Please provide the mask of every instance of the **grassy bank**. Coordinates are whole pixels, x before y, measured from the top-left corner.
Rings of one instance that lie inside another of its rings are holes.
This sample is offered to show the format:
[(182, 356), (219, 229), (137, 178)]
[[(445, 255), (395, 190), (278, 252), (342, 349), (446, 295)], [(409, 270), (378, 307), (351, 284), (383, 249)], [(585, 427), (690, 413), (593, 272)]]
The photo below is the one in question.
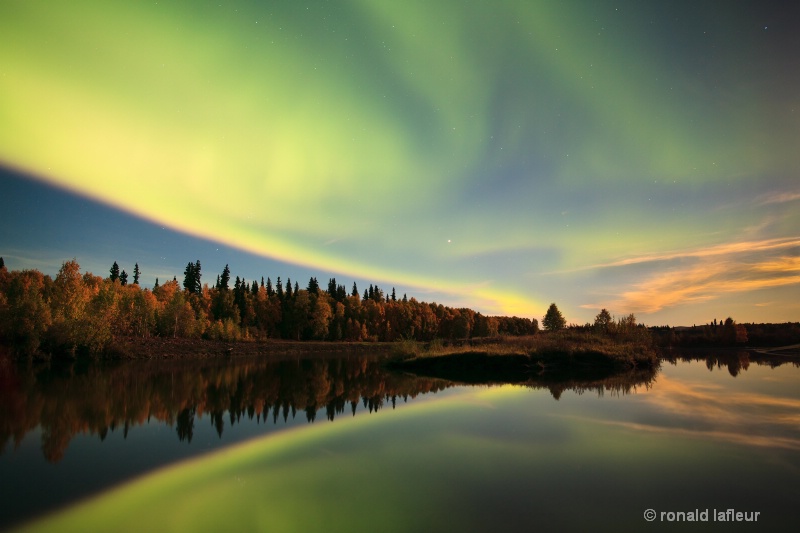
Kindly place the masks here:
[(445, 343), (438, 341), (425, 344), (408, 340), (395, 344), (395, 354), (399, 359), (391, 364), (396, 368), (421, 374), (454, 379), (467, 382), (479, 382), (495, 380), (507, 382), (525, 382), (533, 376), (544, 376), (563, 377), (569, 375), (587, 375), (603, 376), (615, 372), (636, 369), (653, 369), (659, 366), (659, 358), (648, 338), (618, 338), (586, 332), (565, 331), (556, 333), (546, 333), (523, 337), (508, 337), (476, 340), (458, 343)]

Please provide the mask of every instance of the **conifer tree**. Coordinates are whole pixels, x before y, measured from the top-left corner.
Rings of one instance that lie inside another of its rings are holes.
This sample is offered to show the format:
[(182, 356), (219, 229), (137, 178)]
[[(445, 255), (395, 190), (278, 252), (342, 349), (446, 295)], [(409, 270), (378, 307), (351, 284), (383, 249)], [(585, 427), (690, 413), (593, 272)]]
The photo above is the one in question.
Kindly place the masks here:
[(184, 281), (183, 286), (185, 290), (191, 293), (199, 293), (202, 291), (201, 278), (201, 265), (199, 259), (194, 263), (188, 263), (184, 273)]
[(279, 299), (279, 300), (283, 301), (285, 297), (285, 295), (280, 277), (278, 277), (276, 283), (276, 292)]
[(396, 301), (396, 296), (395, 289), (393, 286), (391, 294), (391, 299), (393, 302)]
[(285, 295), (287, 299), (291, 299), (293, 295), (291, 281), (291, 279), (287, 277), (287, 285)]
[(195, 264), (195, 286), (193, 292), (198, 293), (202, 293), (201, 276), (201, 266), (199, 258)]
[(133, 273), (134, 273), (133, 279), (133, 283), (134, 285), (138, 285), (141, 272), (138, 265), (138, 261), (135, 265)]
[(307, 291), (311, 294), (317, 295), (319, 291), (319, 285), (316, 278), (315, 277), (311, 277), (308, 282)]
[(266, 288), (267, 296), (270, 297), (274, 295), (275, 293), (274, 289), (272, 285), (271, 279), (268, 276), (266, 284)]
[(358, 296), (359, 294), (357, 287), (356, 282), (354, 282), (351, 294), (351, 296)]
[(155, 282), (153, 289), (155, 289), (154, 290), (159, 288), (159, 280), (157, 276)]
[(119, 279), (120, 274), (120, 270), (118, 265), (116, 261), (115, 261), (112, 266), (110, 270), (110, 274), (109, 279), (113, 282)]
[(226, 264), (219, 279), (219, 289), (225, 291), (229, 290), (230, 270), (228, 264)]
[(0, 270), (1, 270), (6, 267), (5, 266), (4, 261), (2, 257), (0, 257)]
[(123, 286), (127, 285), (128, 275), (126, 271), (124, 270), (123, 269), (119, 276), (120, 284)]

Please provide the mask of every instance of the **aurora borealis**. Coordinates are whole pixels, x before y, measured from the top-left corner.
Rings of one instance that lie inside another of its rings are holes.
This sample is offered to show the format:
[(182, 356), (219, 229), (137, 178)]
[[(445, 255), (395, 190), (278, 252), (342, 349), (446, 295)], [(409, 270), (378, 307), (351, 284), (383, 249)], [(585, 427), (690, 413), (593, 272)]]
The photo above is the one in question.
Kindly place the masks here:
[[(288, 275), (304, 284), (306, 272), (397, 287), (422, 300), (541, 319), (549, 303), (555, 300), (570, 322), (584, 323), (604, 307), (617, 315), (633, 312), (646, 324), (692, 325), (730, 316), (741, 322), (783, 322), (800, 317), (800, 68), (800, 8), (783, 2), (498, 1), (366, 2), (3, 2), (0, 6), (0, 165), (171, 230), (242, 250), (242, 264), (188, 250), (168, 266), (179, 276), (185, 263), (200, 257), (210, 283), (226, 262), (247, 277)], [(35, 233), (24, 243), (12, 242), (15, 220), (5, 216), (0, 251), (10, 268), (35, 268), (25, 258), (46, 256)], [(127, 248), (123, 238), (94, 252), (109, 264)], [(145, 273), (164, 270), (166, 266), (139, 261)], [(267, 272), (260, 258), (278, 261), (281, 270)], [(160, 242), (150, 242), (153, 256), (168, 255)], [(53, 256), (52, 272), (69, 257)], [(50, 208), (26, 215), (47, 219)]]

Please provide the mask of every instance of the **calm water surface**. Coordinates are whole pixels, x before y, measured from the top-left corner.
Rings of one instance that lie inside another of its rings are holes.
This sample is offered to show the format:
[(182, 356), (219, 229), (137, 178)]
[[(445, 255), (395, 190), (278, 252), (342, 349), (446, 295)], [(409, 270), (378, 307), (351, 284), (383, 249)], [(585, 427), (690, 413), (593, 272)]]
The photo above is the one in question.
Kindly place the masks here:
[[(0, 526), (47, 531), (125, 530), (412, 531), (528, 531), (539, 529), (626, 531), (793, 530), (800, 516), (796, 506), (800, 491), (800, 368), (792, 364), (758, 365), (744, 354), (665, 363), (656, 377), (633, 376), (543, 384), (462, 386), (443, 380), (387, 372), (376, 358), (358, 356), (260, 361), (131, 362), (126, 364), (27, 368), (6, 364), (0, 367), (0, 438), (6, 444), (0, 460)], [(757, 522), (720, 522), (734, 512), (759, 513)], [(655, 510), (656, 521), (646, 522), (644, 512)], [(679, 515), (708, 521), (677, 522)]]

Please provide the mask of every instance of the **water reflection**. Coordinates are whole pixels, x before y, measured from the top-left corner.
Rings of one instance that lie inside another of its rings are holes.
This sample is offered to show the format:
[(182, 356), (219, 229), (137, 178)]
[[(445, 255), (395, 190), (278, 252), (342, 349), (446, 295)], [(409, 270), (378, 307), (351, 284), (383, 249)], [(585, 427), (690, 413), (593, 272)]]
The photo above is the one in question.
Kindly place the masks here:
[[(175, 530), (261, 529), (266, 522), (281, 530), (313, 531), (330, 518), (340, 531), (374, 530), (375, 524), (394, 524), (397, 531), (440, 529), (528, 531), (533, 522), (546, 529), (585, 530), (602, 522), (608, 530), (640, 530), (643, 509), (671, 510), (732, 507), (760, 511), (774, 524), (786, 517), (800, 493), (795, 481), (800, 473), (800, 395), (796, 365), (757, 354), (720, 352), (701, 357), (697, 352), (672, 355), (658, 372), (570, 376), (533, 372), (512, 378), (516, 386), (502, 386), (502, 379), (471, 379), (469, 388), (454, 376), (416, 376), (387, 370), (380, 358), (358, 355), (344, 357), (179, 361), (137, 361), (107, 365), (28, 367), (0, 364), (0, 439), (24, 445), (0, 461), (1, 477), (12, 480), (0, 490), (6, 508), (0, 510), (0, 528), (31, 518), (163, 466), (170, 467), (71, 510), (42, 525), (52, 531), (103, 529), (104, 520), (136, 529)], [(392, 486), (393, 497), (374, 500), (376, 486)], [(192, 454), (205, 456), (184, 465), (171, 466)], [(41, 450), (58, 468), (43, 462), (35, 437), (41, 437)], [(416, 396), (412, 406), (394, 411), (393, 407)], [(264, 423), (282, 430), (268, 436)], [(357, 410), (381, 415), (352, 417)], [(324, 417), (336, 423), (318, 423)]]
[(334, 424), (319, 424), (252, 440), (184, 464), (164, 469), (30, 526), (39, 531), (98, 530), (113, 522), (115, 530), (204, 531), (234, 530), (325, 531), (494, 531), (567, 530), (617, 531), (660, 530), (702, 531), (718, 528), (702, 523), (652, 525), (644, 521), (643, 511), (734, 510), (760, 513), (758, 531), (785, 531), (796, 519), (800, 449), (783, 444), (800, 436), (797, 425), (785, 419), (800, 403), (797, 368), (752, 364), (735, 379), (726, 371), (708, 371), (704, 360), (665, 365), (656, 380), (633, 395), (564, 394), (555, 402), (547, 385), (458, 387), (430, 402), (419, 402), (386, 415), (349, 417)]
[(191, 442), (198, 422), (207, 417), (221, 439), (226, 428), (247, 419), (259, 422), (287, 420), (300, 412), (311, 423), (323, 407), (328, 419), (355, 412), (359, 402), (372, 413), (381, 409), (387, 402), (394, 406), (400, 397), (404, 400), (452, 386), (440, 379), (420, 378), (387, 372), (377, 357), (355, 355), (350, 357), (296, 358), (277, 360), (254, 359), (185, 361), (134, 361), (111, 364), (79, 363), (30, 367), (16, 366), (8, 362), (0, 367), (0, 414), (0, 443), (19, 443), (29, 431), (41, 426), (43, 454), (51, 462), (61, 461), (69, 443), (76, 434), (87, 433), (105, 439), (109, 432), (121, 427), (125, 438), (131, 427), (145, 424), (154, 419), (174, 427), (180, 441)]
[[(219, 438), (230, 428), (245, 421), (278, 424), (300, 416), (313, 423), (320, 412), (330, 421), (344, 415), (354, 415), (360, 405), (371, 413), (424, 394), (435, 393), (462, 383), (457, 376), (420, 376), (388, 370), (381, 358), (356, 354), (342, 357), (296, 357), (280, 359), (248, 358), (230, 360), (212, 359), (193, 361), (136, 361), (91, 364), (84, 362), (38, 366), (18, 366), (7, 361), (0, 365), (0, 443), (4, 449), (12, 441), (16, 448), (28, 433), (40, 427), (42, 452), (47, 460), (54, 463), (61, 460), (74, 437), (79, 434), (96, 435), (102, 441), (120, 428), (125, 439), (131, 429), (154, 421), (174, 427), (178, 441), (191, 443), (201, 420), (211, 424)], [(572, 376), (566, 375), (524, 375), (513, 381), (532, 388), (545, 388), (558, 400), (565, 391), (625, 394), (652, 383), (656, 373), (651, 369), (612, 374)], [(487, 376), (482, 384), (497, 384), (509, 381)], [(472, 378), (471, 384), (482, 383)]]
[(724, 349), (718, 350), (708, 348), (696, 350), (676, 350), (663, 353), (662, 359), (672, 363), (679, 361), (704, 361), (709, 370), (726, 368), (732, 377), (736, 377), (739, 373), (748, 369), (751, 363), (774, 368), (783, 365), (791, 365), (800, 368), (800, 357), (780, 354), (780, 350), (769, 352)]

